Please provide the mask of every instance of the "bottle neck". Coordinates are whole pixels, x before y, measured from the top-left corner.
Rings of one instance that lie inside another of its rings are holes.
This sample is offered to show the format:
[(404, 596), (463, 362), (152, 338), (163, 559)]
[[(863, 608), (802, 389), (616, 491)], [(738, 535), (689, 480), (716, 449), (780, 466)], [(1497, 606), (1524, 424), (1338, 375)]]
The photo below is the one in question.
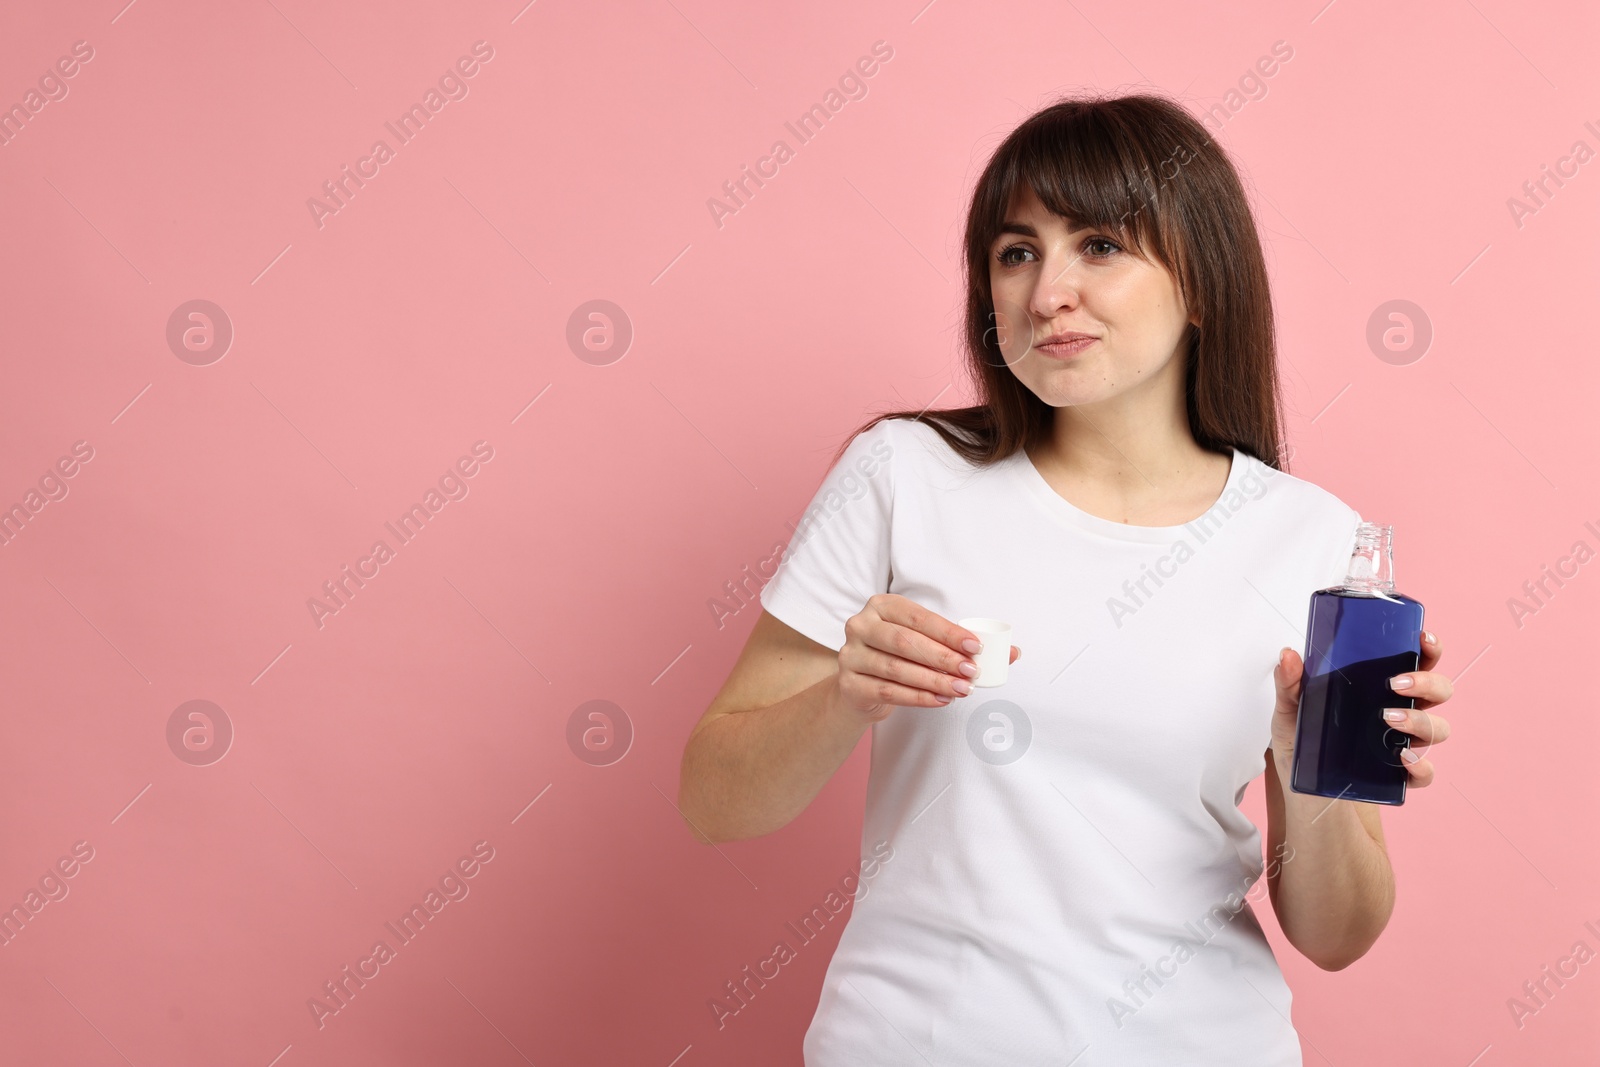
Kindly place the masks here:
[(1343, 588), (1352, 592), (1368, 594), (1391, 594), (1395, 592), (1392, 553), (1392, 526), (1362, 522), (1357, 530), (1356, 539)]

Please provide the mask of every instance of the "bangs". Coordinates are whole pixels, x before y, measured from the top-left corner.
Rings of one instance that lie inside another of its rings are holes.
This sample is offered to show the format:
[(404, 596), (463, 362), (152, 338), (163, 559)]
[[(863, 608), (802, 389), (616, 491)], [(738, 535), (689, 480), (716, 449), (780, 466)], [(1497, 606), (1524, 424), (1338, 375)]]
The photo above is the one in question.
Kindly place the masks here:
[(988, 228), (986, 246), (999, 236), (1014, 199), (1030, 188), (1047, 210), (1067, 220), (1071, 228), (1092, 227), (1106, 231), (1131, 251), (1171, 268), (1172, 224), (1163, 214), (1170, 209), (1158, 193), (1167, 180), (1161, 176), (1173, 168), (1173, 157), (1150, 159), (1137, 137), (1090, 109), (1076, 113), (1060, 112), (1045, 121), (1026, 124), (1008, 146), (998, 169), (995, 196), (983, 221)]

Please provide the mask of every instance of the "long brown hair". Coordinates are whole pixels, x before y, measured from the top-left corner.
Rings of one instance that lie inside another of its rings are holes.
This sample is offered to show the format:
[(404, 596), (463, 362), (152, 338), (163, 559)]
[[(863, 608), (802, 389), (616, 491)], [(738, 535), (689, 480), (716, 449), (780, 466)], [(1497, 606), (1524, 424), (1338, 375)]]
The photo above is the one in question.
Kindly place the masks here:
[(1008, 368), (996, 338), (988, 251), (1001, 230), (1011, 199), (1026, 183), (1047, 209), (1080, 225), (1098, 226), (1171, 271), (1187, 306), (1200, 323), (1189, 327), (1185, 362), (1186, 404), (1191, 433), (1202, 448), (1227, 455), (1231, 445), (1280, 470), (1283, 450), (1273, 315), (1267, 272), (1252, 214), (1234, 166), (1203, 126), (1176, 103), (1154, 94), (1070, 97), (1036, 112), (1015, 129), (995, 151), (972, 192), (965, 234), (966, 307), (964, 345), (978, 403), (961, 409), (883, 411), (851, 433), (834, 457), (835, 463), (854, 437), (885, 419), (925, 419), (955, 451), (974, 464), (989, 465), (1049, 436), (1055, 413)]

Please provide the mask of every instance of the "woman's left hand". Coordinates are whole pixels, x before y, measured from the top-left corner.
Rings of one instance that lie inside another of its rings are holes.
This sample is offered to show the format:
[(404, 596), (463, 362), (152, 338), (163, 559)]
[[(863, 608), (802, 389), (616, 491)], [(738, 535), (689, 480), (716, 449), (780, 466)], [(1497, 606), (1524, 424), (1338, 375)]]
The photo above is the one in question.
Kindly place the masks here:
[[(1394, 676), (1389, 683), (1398, 697), (1413, 697), (1417, 706), (1413, 709), (1389, 708), (1383, 712), (1389, 726), (1412, 737), (1409, 747), (1401, 750), (1401, 758), (1408, 772), (1411, 787), (1426, 787), (1434, 780), (1434, 767), (1425, 752), (1432, 746), (1446, 741), (1452, 733), (1448, 721), (1431, 710), (1450, 699), (1454, 689), (1448, 677), (1433, 670), (1441, 658), (1442, 645), (1434, 634), (1424, 630), (1418, 670)], [(1286, 647), (1282, 652), (1274, 676), (1277, 692), (1277, 703), (1272, 726), (1272, 747), (1275, 752), (1292, 755), (1297, 720), (1303, 664), (1298, 653)]]

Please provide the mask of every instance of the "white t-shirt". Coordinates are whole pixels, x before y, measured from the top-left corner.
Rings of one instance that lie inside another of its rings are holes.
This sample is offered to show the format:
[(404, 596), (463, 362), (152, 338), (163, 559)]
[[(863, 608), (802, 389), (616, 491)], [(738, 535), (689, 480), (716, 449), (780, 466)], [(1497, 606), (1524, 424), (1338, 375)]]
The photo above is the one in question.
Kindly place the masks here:
[(1286, 983), (1250, 905), (1265, 862), (1260, 832), (1238, 808), (1247, 784), (1263, 772), (1275, 697), (1272, 673), (1280, 647), (1303, 649), (1310, 593), (1343, 583), (1360, 515), (1328, 492), (1235, 450), (1225, 492), (1204, 516), (1180, 527), (1129, 526), (1085, 513), (1054, 492), (1023, 451), (985, 469), (968, 464), (923, 421), (886, 420), (857, 437), (822, 483), (760, 601), (778, 619), (833, 650), (843, 646), (845, 622), (876, 592), (899, 593), (953, 621), (981, 615), (1009, 621), (1022, 654), (1005, 683), (934, 708), (898, 708), (874, 726), (862, 846), (863, 876), (803, 1045), (806, 1067), (1065, 1065), (1076, 1067), (1289, 1067), (1302, 1064)]

